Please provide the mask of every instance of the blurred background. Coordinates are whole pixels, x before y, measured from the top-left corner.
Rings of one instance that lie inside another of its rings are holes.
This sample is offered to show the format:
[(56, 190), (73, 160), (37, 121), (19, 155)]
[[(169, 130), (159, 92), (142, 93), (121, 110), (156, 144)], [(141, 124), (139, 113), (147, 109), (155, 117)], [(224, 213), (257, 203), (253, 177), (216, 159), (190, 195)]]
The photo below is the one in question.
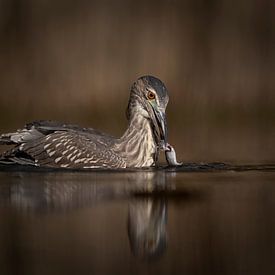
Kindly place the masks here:
[(205, 161), (228, 161), (242, 163), (272, 162), (275, 158), (275, 132), (274, 128), (275, 116), (275, 60), (274, 41), (275, 5), (273, 0), (165, 0), (151, 1), (115, 0), (80, 1), (64, 0), (55, 1), (39, 0), (0, 0), (0, 132), (11, 131), (21, 127), (28, 121), (39, 119), (49, 119), (74, 123), (99, 129), (117, 136), (121, 135), (127, 126), (125, 113), (131, 84), (140, 76), (150, 74), (160, 78), (166, 85), (170, 94), (170, 100), (167, 111), (169, 131), (169, 142), (175, 146), (179, 159), (186, 162)]

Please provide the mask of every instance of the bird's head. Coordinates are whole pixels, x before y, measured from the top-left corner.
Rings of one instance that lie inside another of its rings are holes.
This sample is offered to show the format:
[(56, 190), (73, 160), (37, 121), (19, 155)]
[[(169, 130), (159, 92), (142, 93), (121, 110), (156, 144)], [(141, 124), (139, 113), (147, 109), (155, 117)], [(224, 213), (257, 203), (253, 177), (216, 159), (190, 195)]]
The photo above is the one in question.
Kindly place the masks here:
[(131, 91), (130, 98), (127, 111), (127, 117), (129, 120), (133, 116), (137, 114), (141, 115), (150, 121), (155, 137), (157, 144), (161, 147), (165, 147), (167, 143), (167, 126), (165, 112), (169, 99), (167, 90), (165, 86), (162, 81), (155, 77), (151, 76), (143, 76), (138, 79), (132, 86)]

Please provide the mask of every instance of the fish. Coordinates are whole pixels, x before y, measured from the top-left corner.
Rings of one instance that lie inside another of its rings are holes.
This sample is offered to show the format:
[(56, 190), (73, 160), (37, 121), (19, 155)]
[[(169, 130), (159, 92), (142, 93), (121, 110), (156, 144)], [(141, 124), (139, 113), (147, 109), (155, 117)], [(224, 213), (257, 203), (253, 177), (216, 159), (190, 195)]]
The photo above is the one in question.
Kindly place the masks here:
[(176, 158), (176, 152), (172, 145), (171, 145), (167, 143), (165, 147), (165, 154), (166, 160), (169, 166), (182, 166), (183, 164), (182, 162), (178, 162)]

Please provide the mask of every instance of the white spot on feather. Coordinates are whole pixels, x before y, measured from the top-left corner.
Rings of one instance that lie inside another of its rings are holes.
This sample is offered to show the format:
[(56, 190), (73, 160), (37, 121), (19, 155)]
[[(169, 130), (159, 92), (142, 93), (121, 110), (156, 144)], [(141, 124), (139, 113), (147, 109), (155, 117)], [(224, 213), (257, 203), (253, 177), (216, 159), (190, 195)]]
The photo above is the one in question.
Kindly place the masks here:
[(58, 163), (62, 158), (63, 157), (59, 157), (55, 159), (55, 163)]
[(48, 145), (47, 143), (44, 147), (45, 151), (51, 144), (50, 143)]
[(65, 144), (63, 145), (67, 145), (69, 142), (69, 140), (64, 139), (67, 141), (63, 143)]
[(76, 164), (82, 162), (86, 160), (86, 158), (80, 158), (82, 159), (78, 159), (73, 162), (76, 163)]
[(72, 153), (68, 155), (67, 158), (69, 159), (72, 155)]
[(57, 151), (53, 151), (47, 150), (47, 152), (50, 157), (54, 155), (56, 152)]
[(71, 159), (70, 157), (70, 161), (74, 161), (74, 160), (76, 157), (76, 155), (74, 155)]

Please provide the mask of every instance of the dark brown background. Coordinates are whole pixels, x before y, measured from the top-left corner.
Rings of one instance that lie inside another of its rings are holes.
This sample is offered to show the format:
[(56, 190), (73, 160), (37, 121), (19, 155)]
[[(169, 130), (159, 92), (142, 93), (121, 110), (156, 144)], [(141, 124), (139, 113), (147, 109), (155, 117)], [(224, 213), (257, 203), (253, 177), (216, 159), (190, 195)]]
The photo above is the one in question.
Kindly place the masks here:
[(241, 0), (237, 1), (219, 0), (129, 1), (125, 0), (85, 1), (61, 0), (57, 1), (35, 0), (0, 0), (0, 127), (2, 132), (22, 127), (25, 122), (36, 119), (52, 119), (76, 123), (86, 126), (91, 126), (120, 136), (126, 127), (125, 110), (131, 84), (139, 76), (149, 74), (159, 77), (168, 87), (170, 94), (170, 103), (167, 111), (168, 117), (170, 142), (176, 147), (180, 159), (187, 161), (210, 161), (267, 162), (274, 160), (274, 146), (275, 68), (274, 33), (275, 9), (273, 0)]

